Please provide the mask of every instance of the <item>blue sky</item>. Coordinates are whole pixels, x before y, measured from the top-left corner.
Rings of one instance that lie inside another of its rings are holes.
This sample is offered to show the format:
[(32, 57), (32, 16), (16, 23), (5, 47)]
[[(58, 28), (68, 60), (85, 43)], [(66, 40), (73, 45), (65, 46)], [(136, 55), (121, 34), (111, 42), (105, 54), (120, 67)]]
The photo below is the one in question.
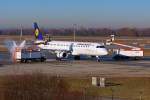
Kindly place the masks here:
[(20, 26), (21, 23), (23, 27), (29, 28), (32, 27), (32, 22), (37, 21), (40, 25), (41, 27), (48, 28), (54, 28), (71, 27), (73, 23), (75, 23), (79, 25), (77, 26), (88, 27), (105, 27), (110, 28), (131, 27), (139, 27), (141, 28), (146, 27), (150, 27), (150, 0), (0, 0), (0, 28), (16, 28)]

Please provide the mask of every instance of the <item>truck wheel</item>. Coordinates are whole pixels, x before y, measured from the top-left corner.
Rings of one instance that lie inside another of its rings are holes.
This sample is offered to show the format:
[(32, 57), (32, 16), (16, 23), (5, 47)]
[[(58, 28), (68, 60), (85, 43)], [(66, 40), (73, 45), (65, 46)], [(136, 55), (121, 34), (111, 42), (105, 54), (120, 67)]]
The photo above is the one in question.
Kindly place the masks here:
[(134, 60), (140, 60), (140, 57), (134, 57)]
[(119, 61), (121, 58), (118, 56), (114, 56), (113, 59), (117, 61)]
[(24, 62), (27, 63), (28, 61), (26, 58)]
[(24, 59), (21, 59), (21, 63), (24, 63)]
[(46, 60), (43, 56), (40, 60), (42, 61), (40, 62), (44, 62)]
[(57, 57), (56, 59), (57, 61), (61, 61), (62, 59)]

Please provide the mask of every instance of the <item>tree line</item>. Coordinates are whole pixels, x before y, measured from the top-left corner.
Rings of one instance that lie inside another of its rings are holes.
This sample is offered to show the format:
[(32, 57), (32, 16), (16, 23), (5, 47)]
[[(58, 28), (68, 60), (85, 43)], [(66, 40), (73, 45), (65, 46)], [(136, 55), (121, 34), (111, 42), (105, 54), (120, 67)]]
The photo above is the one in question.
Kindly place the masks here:
[[(117, 36), (134, 36), (139, 37), (144, 36), (142, 37), (146, 36), (150, 36), (150, 28), (139, 29), (137, 28), (123, 28), (117, 29), (101, 28), (79, 28), (81, 29), (76, 29), (76, 35), (81, 36), (107, 36), (113, 34)], [(48, 34), (56, 36), (58, 35), (61, 36), (69, 36), (73, 35), (73, 29), (71, 28), (62, 28), (58, 29), (41, 29), (40, 31), (44, 34)], [(0, 31), (0, 35), (18, 35), (20, 34), (20, 30), (18, 29), (4, 29), (2, 30), (2, 28)], [(34, 30), (32, 29), (23, 29), (23, 35), (32, 35), (34, 34)]]

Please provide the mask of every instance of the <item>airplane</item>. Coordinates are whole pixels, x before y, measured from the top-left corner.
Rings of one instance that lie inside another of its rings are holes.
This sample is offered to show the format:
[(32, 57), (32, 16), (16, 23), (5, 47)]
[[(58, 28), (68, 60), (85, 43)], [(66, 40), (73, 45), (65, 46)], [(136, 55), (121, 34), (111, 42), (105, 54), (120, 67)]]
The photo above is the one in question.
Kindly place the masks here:
[(100, 57), (104, 56), (108, 54), (108, 52), (104, 45), (104, 43), (100, 43), (88, 42), (81, 42), (65, 41), (52, 41), (54, 40), (45, 41), (43, 37), (43, 34), (41, 33), (37, 23), (35, 21), (34, 26), (34, 31), (35, 37), (36, 39), (34, 43), (38, 46), (41, 50), (47, 50), (52, 53), (56, 54), (56, 58), (57, 60), (61, 60), (65, 58), (68, 58), (68, 55), (72, 55), (77, 60), (79, 60), (81, 55), (85, 55), (93, 57), (96, 57), (98, 62), (100, 61)]

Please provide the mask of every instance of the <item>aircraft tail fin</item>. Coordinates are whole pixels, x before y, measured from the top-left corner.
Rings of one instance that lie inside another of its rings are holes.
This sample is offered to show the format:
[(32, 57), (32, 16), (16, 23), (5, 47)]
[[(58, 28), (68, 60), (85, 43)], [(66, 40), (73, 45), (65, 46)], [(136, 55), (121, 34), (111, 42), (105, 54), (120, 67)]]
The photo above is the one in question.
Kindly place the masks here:
[(43, 40), (43, 34), (41, 33), (37, 23), (35, 21), (34, 26), (34, 34), (36, 39), (39, 40)]

